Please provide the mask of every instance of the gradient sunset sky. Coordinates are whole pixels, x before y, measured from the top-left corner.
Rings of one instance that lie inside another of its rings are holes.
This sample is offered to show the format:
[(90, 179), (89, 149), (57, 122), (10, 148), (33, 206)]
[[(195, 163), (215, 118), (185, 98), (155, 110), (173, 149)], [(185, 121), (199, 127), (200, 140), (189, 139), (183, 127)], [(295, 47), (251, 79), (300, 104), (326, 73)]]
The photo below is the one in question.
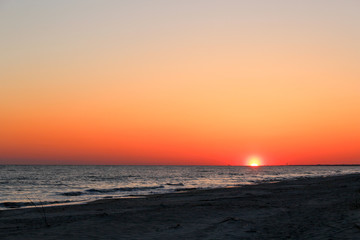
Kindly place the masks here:
[(291, 164), (360, 164), (360, 0), (284, 0), (212, 1), (208, 0), (150, 1), (131, 0), (127, 1), (98, 1), (86, 0), (58, 1), (40, 0), (34, 1), (2, 0), (0, 7), (0, 164), (145, 164), (244, 165), (249, 156), (257, 156), (266, 165)]

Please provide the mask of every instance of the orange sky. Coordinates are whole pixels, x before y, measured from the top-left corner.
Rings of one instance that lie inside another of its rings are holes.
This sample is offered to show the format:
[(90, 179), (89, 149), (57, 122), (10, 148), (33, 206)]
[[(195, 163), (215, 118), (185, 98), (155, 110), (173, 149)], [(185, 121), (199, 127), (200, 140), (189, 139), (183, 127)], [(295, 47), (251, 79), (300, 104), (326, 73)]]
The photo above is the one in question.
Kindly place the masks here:
[(107, 1), (79, 1), (50, 2), (6, 1), (0, 2), (0, 52), (0, 164), (169, 164), (244, 165), (250, 156), (257, 155), (267, 165), (290, 164), (360, 164), (360, 28), (359, 1), (150, 1)]

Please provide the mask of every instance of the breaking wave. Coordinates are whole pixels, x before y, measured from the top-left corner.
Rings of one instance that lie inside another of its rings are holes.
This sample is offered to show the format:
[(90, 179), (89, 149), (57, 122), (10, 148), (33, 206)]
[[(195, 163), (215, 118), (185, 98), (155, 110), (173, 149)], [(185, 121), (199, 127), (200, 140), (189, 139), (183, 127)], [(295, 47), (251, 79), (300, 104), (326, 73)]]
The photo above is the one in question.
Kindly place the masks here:
[(162, 186), (158, 186), (140, 187), (122, 187), (118, 188), (102, 189), (96, 189), (94, 188), (88, 189), (84, 191), (76, 191), (60, 193), (60, 195), (67, 196), (76, 196), (92, 194), (100, 193), (98, 194), (106, 193), (123, 192), (142, 191), (146, 191), (156, 189), (160, 189), (165, 187), (161, 185)]

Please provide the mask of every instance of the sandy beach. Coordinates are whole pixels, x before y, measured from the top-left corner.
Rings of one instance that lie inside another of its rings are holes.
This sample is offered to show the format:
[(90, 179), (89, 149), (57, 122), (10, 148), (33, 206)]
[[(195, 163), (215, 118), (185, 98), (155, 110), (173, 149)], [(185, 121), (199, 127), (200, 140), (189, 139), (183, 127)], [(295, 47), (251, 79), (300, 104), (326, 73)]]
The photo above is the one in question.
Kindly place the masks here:
[(167, 194), (146, 196), (139, 198), (115, 199), (101, 200), (85, 204), (49, 207), (44, 208), (46, 217), (46, 222), (41, 208), (33, 208), (0, 211), (0, 239), (360, 239), (360, 173), (352, 175), (302, 179), (232, 188), (205, 190), (197, 190)]

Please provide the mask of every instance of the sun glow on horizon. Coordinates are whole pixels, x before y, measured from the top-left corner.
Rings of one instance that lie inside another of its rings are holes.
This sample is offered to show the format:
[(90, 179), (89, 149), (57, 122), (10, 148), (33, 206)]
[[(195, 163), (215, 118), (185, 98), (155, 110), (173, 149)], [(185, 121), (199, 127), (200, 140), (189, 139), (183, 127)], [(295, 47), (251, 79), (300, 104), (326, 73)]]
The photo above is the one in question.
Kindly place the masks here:
[(250, 156), (247, 160), (247, 165), (253, 167), (257, 167), (262, 165), (262, 161), (260, 157), (256, 156)]

